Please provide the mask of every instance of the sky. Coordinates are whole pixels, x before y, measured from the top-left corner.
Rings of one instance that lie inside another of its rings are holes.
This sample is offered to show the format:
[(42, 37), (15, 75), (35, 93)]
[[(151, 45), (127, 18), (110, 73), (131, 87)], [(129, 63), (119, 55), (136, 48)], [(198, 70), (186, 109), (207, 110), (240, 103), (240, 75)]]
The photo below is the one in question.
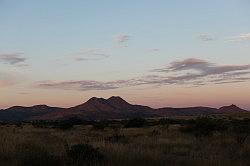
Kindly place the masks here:
[(84, 102), (93, 96), (107, 98), (111, 96), (119, 96), (132, 103), (147, 105), (156, 108), (168, 106), (174, 107), (193, 106), (204, 106), (219, 107), (225, 105), (235, 104), (246, 109), (250, 109), (250, 0), (212, 0), (208, 1), (194, 0), (185, 1), (181, 0), (128, 0), (124, 1), (112, 0), (52, 0), (0, 0), (0, 108), (5, 108), (15, 105), (31, 106), (38, 104), (45, 104), (53, 106), (70, 107)]

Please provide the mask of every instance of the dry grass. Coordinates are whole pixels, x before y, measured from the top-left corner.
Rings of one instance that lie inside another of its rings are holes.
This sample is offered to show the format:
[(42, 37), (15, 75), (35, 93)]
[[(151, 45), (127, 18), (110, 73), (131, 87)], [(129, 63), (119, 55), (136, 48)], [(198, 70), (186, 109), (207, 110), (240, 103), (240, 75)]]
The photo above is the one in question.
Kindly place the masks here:
[(250, 165), (250, 147), (249, 140), (242, 146), (237, 145), (233, 135), (229, 133), (218, 133), (211, 137), (200, 140), (191, 135), (180, 132), (177, 125), (171, 125), (168, 130), (161, 129), (159, 126), (140, 128), (122, 128), (118, 133), (125, 136), (113, 142), (106, 138), (114, 136), (116, 131), (111, 128), (106, 128), (102, 131), (98, 130), (93, 130), (91, 126), (85, 125), (79, 125), (69, 130), (64, 131), (59, 129), (47, 128), (35, 128), (31, 125), (27, 124), (21, 127), (17, 127), (13, 125), (6, 126), (0, 126), (0, 165), (48, 165), (70, 165), (67, 161), (67, 156), (65, 147), (66, 143), (70, 146), (76, 144), (88, 144), (92, 145), (100, 151), (105, 156), (105, 160), (100, 163), (92, 163), (92, 165), (118, 165), (122, 166), (133, 165), (143, 165), (148, 166), (153, 165), (157, 166), (170, 165), (201, 165), (208, 166), (212, 165), (219, 166), (241, 165), (244, 166)]

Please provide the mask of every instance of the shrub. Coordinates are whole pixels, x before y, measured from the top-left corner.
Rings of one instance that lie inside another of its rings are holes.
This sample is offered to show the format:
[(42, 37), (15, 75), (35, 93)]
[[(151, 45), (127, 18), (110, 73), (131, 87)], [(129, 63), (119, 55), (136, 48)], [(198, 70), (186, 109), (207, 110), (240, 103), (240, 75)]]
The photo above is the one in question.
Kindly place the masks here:
[(121, 134), (121, 127), (118, 125), (114, 125), (112, 126), (113, 134), (113, 135), (109, 137), (105, 138), (105, 140), (113, 143), (128, 143), (128, 139), (126, 138), (124, 134)]
[(43, 120), (39, 120), (37, 121), (33, 121), (30, 123), (34, 126), (32, 127), (39, 128), (44, 128), (57, 127), (59, 122), (57, 121), (49, 121)]
[(96, 130), (104, 130), (106, 126), (107, 128), (109, 124), (109, 122), (107, 121), (98, 121), (100, 122), (95, 122), (93, 125), (93, 129)]
[(73, 128), (73, 124), (69, 121), (61, 121), (60, 123), (59, 121), (58, 128), (59, 128), (63, 130), (67, 130)]
[(34, 126), (32, 127), (39, 128), (58, 128), (64, 130), (70, 129), (71, 128), (75, 125), (85, 124), (84, 123), (86, 122), (76, 118), (68, 118), (70, 119), (62, 120), (55, 120), (49, 121), (43, 120), (33, 121), (30, 123)]
[(87, 123), (79, 118), (75, 117), (72, 117), (70, 118), (65, 121), (69, 122), (73, 125), (81, 125)]
[(249, 119), (245, 119), (243, 120), (232, 120), (232, 130), (235, 135), (235, 139), (236, 141), (240, 146), (243, 145), (247, 138), (249, 137), (250, 133), (250, 121)]
[(34, 144), (21, 144), (16, 147), (16, 159), (18, 163), (18, 165), (23, 166), (31, 165), (34, 166), (42, 166), (46, 165), (47, 166), (62, 165), (62, 160), (59, 158), (50, 154), (47, 149), (44, 148)]
[(87, 144), (76, 144), (78, 145), (74, 145), (68, 150), (67, 151), (67, 155), (69, 158), (71, 163), (76, 164), (80, 164), (96, 162), (103, 160), (104, 156), (95, 148), (91, 145)]
[(137, 118), (133, 119), (126, 121), (124, 127), (127, 128), (138, 128), (147, 126), (147, 120), (145, 119), (140, 118)]
[(226, 122), (222, 120), (216, 120), (211, 118), (205, 117), (200, 117), (195, 120), (189, 121), (189, 124), (188, 124), (180, 129), (183, 132), (191, 133), (195, 135), (195, 136), (199, 138), (207, 136), (212, 136), (216, 131), (221, 132), (222, 132), (228, 129), (228, 126)]
[(161, 129), (165, 129), (168, 130), (171, 122), (170, 119), (160, 119), (158, 123), (161, 128)]
[(17, 123), (15, 123), (15, 126), (19, 128), (22, 128), (23, 126), (21, 122)]

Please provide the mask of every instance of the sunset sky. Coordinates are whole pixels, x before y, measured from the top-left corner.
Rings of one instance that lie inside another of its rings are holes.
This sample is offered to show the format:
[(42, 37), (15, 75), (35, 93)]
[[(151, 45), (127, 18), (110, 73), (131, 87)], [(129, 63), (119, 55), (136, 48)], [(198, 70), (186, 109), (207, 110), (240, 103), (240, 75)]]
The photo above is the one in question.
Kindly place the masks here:
[(29, 106), (39, 104), (67, 107), (82, 103), (94, 96), (107, 98), (111, 96), (119, 96), (132, 103), (147, 105), (155, 108), (169, 106), (177, 107), (190, 106), (206, 106), (219, 107), (224, 105), (235, 104), (250, 111), (250, 0), (211, 0), (207, 1), (195, 0), (184, 1), (180, 0), (68, 0), (0, 0), (0, 109), (16, 105)]

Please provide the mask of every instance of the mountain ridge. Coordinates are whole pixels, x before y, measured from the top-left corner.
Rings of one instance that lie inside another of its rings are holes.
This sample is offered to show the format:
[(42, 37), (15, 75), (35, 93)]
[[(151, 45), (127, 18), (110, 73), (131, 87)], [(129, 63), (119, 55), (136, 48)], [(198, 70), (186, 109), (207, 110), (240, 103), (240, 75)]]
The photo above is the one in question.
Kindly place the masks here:
[(242, 109), (235, 105), (223, 106), (219, 108), (205, 107), (201, 106), (195, 107), (187, 107), (179, 108), (167, 107), (159, 108), (155, 109), (147, 106), (131, 104), (122, 98), (118, 96), (113, 96), (108, 99), (93, 97), (81, 104), (68, 108), (52, 107), (45, 105), (36, 105), (29, 107), (18, 106), (14, 106), (9, 108), (0, 110), (0, 121), (16, 121), (39, 120), (52, 120), (65, 119), (75, 117), (82, 119), (91, 120), (119, 119), (138, 118), (166, 117), (167, 116), (204, 116), (208, 115), (215, 114), (236, 113), (247, 112), (246, 110)]

